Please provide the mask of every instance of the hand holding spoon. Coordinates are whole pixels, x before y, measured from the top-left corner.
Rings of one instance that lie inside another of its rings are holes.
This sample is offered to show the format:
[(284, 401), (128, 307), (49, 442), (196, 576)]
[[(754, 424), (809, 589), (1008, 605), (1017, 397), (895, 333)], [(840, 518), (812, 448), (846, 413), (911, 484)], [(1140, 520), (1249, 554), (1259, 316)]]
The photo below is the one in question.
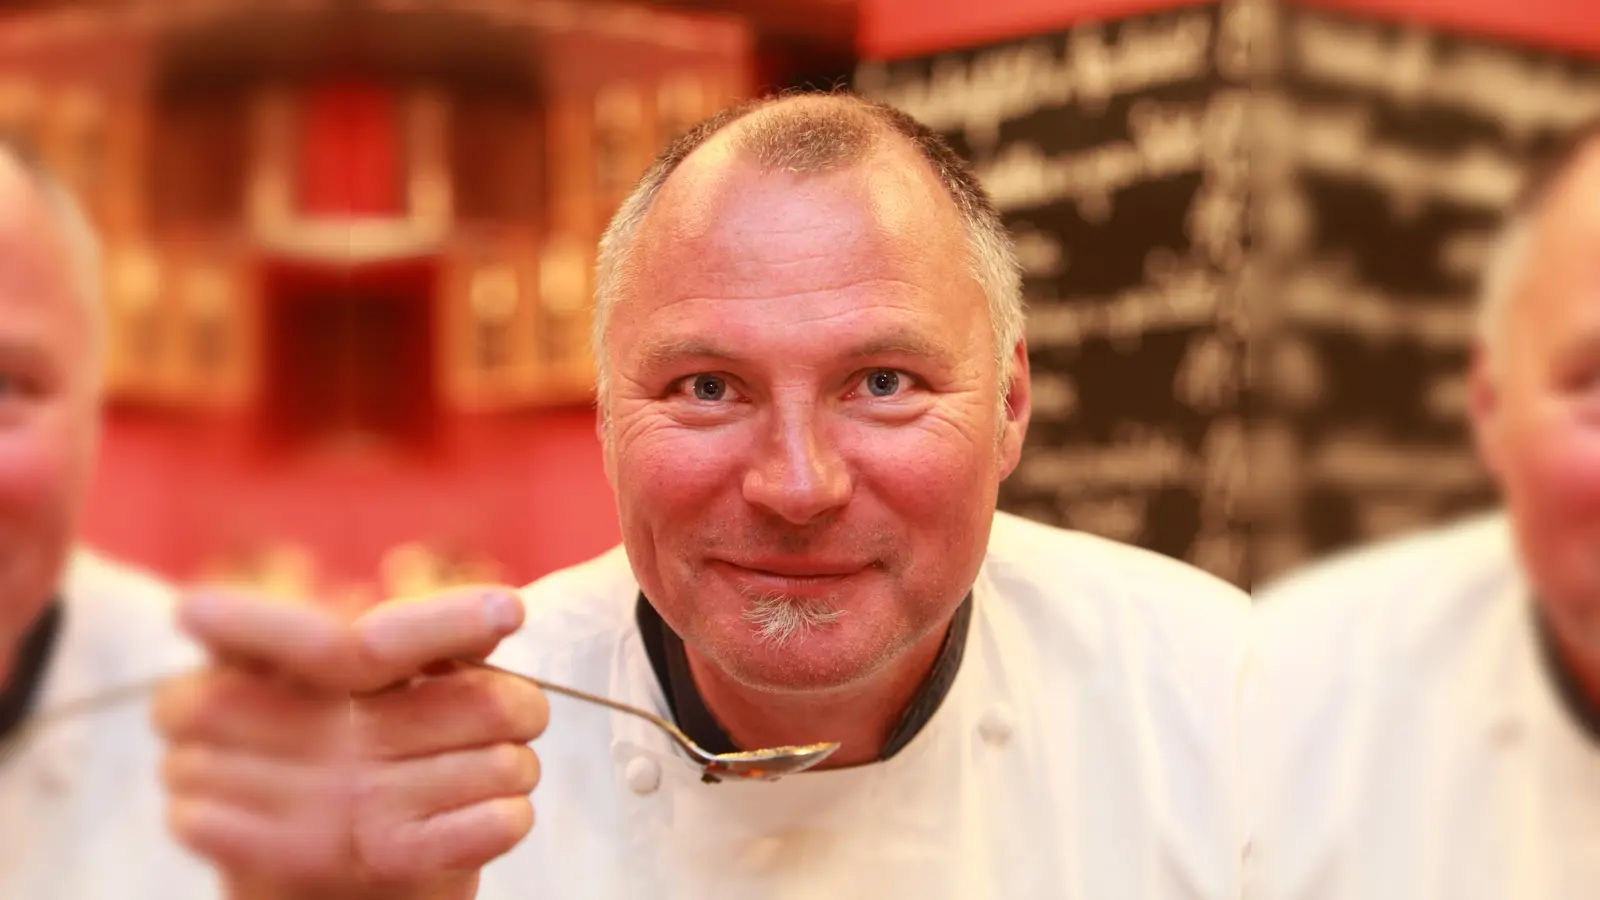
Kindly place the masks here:
[[(457, 662), (532, 682), (543, 690), (602, 706), (646, 720), (664, 731), (703, 767), (702, 782), (717, 783), (725, 779), (771, 781), (807, 770), (819, 764), (839, 748), (838, 743), (823, 743), (801, 746), (790, 746), (714, 755), (698, 746), (670, 721), (640, 709), (596, 695), (537, 679), (477, 660), (458, 660)], [(0, 764), (22, 744), (27, 734), (64, 720), (91, 714), (147, 696), (166, 682), (168, 678), (158, 678), (122, 686), (30, 715), (0, 745)]]

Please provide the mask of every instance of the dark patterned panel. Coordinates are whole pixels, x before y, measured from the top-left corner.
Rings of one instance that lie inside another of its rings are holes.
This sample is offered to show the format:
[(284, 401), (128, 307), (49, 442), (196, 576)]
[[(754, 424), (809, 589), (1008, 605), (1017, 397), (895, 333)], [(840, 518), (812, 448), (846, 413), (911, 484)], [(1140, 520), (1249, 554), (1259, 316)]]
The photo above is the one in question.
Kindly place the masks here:
[(1441, 521), (1494, 500), (1465, 427), (1465, 371), (1474, 334), (1474, 288), (1486, 245), (1529, 157), (1600, 105), (1600, 64), (1257, 0), (1229, 0), (922, 60), (862, 66), (857, 88), (923, 118), (974, 160), (1017, 237), (1026, 266), (1036, 413), (1024, 463), (1002, 491), (1002, 506), (1034, 518), (1105, 534), (1188, 560), (1246, 585), (1335, 550)]
[(1434, 524), (1494, 502), (1493, 490), (1475, 458), (1466, 416), (1468, 366), (1476, 330), (1476, 285), (1486, 249), (1531, 157), (1600, 106), (1600, 65), (1415, 28), (1290, 7), (1282, 17), (1277, 117), (1259, 116), (1257, 130), (1289, 126), (1299, 177), (1258, 194), (1256, 209), (1271, 214), (1255, 258), (1273, 272), (1262, 295), (1251, 297), (1261, 325), (1251, 342), (1255, 401), (1253, 466), (1263, 487), (1280, 478), (1290, 489), (1256, 509), (1254, 545), (1259, 577), (1269, 577), (1311, 557)]
[(1025, 268), (1035, 412), (1023, 463), (1002, 490), (1002, 507), (1038, 519), (1111, 536), (1194, 561), (1235, 582), (1247, 578), (1244, 530), (1233, 507), (1243, 486), (1244, 428), (1239, 390), (1242, 356), (1234, 289), (1247, 196), (1243, 96), (1219, 76), (1215, 55), (1236, 49), (1231, 39), (1219, 39), (1219, 9), (1206, 5), (1103, 24), (1090, 22), (1067, 32), (928, 59), (862, 67), (857, 89), (905, 109), (943, 133), (974, 162), (1016, 236)]

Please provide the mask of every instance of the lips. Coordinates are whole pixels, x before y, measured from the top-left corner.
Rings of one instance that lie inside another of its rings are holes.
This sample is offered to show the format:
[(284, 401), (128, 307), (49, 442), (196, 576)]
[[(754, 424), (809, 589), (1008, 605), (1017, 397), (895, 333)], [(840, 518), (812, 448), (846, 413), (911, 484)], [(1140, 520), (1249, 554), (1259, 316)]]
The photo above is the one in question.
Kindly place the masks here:
[(845, 577), (861, 571), (869, 565), (865, 563), (833, 561), (828, 560), (786, 557), (724, 563), (729, 566), (759, 575), (801, 579), (811, 578), (820, 579)]

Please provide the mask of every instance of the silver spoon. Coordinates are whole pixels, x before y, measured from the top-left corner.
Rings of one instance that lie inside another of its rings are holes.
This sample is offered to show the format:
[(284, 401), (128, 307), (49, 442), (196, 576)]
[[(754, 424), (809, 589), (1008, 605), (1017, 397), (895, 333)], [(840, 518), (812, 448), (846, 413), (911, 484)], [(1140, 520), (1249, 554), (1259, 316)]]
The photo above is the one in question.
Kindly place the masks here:
[[(712, 754), (702, 749), (670, 721), (640, 709), (602, 697), (528, 676), (480, 661), (461, 659), (458, 663), (522, 679), (545, 690), (642, 718), (663, 730), (702, 766), (702, 782), (717, 783), (724, 779), (772, 781), (787, 775), (797, 774), (818, 765), (839, 748), (838, 743), (821, 743), (802, 746), (790, 746), (722, 754)], [(0, 765), (22, 745), (25, 735), (60, 721), (104, 710), (151, 694), (170, 678), (161, 677), (122, 686), (85, 698), (64, 703), (52, 709), (27, 716), (0, 745)]]
[(709, 784), (725, 779), (774, 781), (782, 777), (803, 772), (821, 763), (839, 748), (839, 743), (821, 743), (799, 746), (787, 746), (731, 753), (713, 754), (701, 748), (673, 723), (649, 712), (596, 695), (548, 682), (476, 660), (457, 660), (464, 664), (522, 679), (547, 691), (616, 710), (648, 721), (667, 733), (671, 738), (702, 766), (702, 781)]

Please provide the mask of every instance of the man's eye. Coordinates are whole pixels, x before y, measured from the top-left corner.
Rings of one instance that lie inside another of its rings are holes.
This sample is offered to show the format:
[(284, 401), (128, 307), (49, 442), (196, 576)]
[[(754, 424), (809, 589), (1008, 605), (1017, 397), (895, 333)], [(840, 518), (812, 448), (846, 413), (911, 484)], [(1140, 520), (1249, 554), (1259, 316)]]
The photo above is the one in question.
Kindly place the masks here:
[(719, 401), (725, 398), (728, 388), (726, 381), (719, 377), (711, 375), (697, 375), (690, 380), (690, 388), (695, 398), (704, 401)]
[(864, 389), (868, 395), (878, 397), (888, 397), (893, 396), (900, 391), (906, 379), (900, 372), (894, 370), (880, 369), (868, 373), (864, 379), (863, 384)]

